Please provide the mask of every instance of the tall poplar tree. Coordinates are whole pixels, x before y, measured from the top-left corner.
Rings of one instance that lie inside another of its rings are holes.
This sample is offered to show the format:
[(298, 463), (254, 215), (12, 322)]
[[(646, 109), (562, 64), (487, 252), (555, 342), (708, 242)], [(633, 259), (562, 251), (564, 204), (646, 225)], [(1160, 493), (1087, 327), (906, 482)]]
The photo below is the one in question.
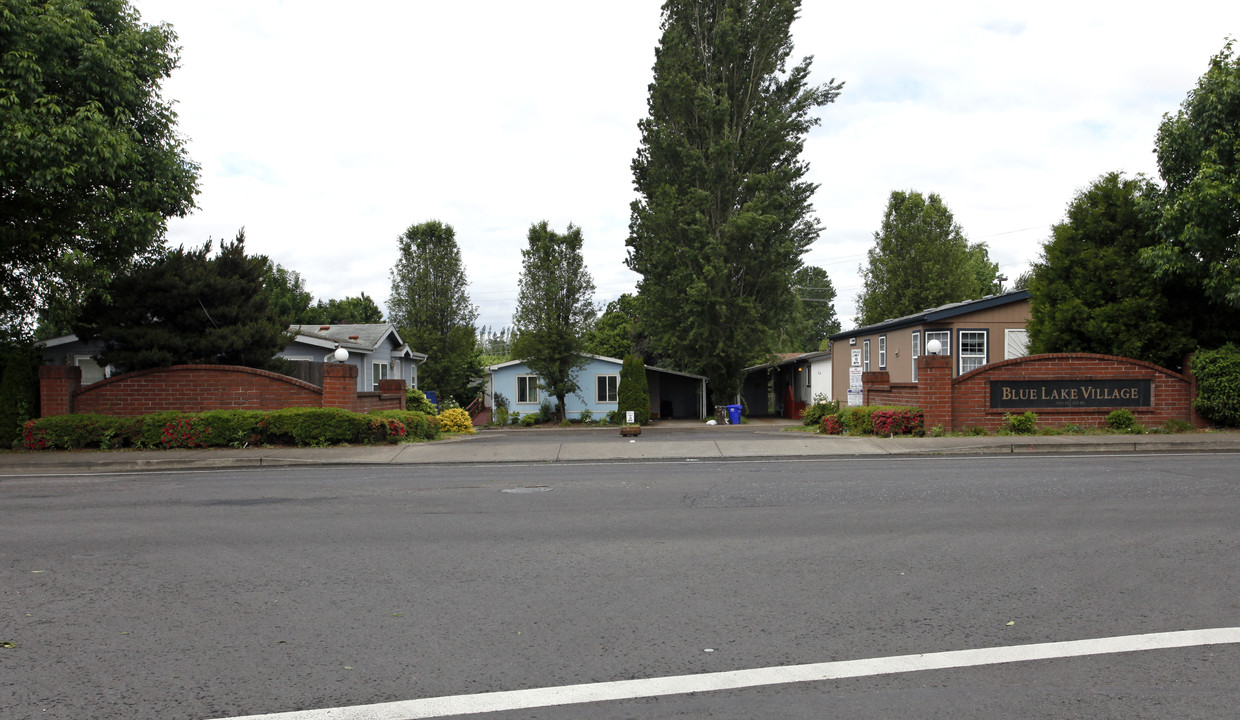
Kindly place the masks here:
[(990, 261), (985, 243), (969, 244), (961, 228), (939, 195), (932, 193), (927, 197), (916, 191), (892, 191), (880, 229), (875, 235), (875, 244), (868, 252), (868, 265), (862, 269), (864, 288), (857, 298), (858, 324), (865, 326), (950, 303), (976, 299), (999, 291), (998, 266)]
[(800, 158), (806, 134), (820, 121), (813, 113), (836, 98), (843, 84), (810, 84), (810, 57), (789, 68), (793, 46), (789, 30), (799, 11), (800, 0), (667, 0), (662, 10), (662, 34), (648, 96), (648, 117), (640, 121), (641, 144), (632, 166), (638, 199), (632, 203), (627, 265), (643, 276), (637, 285), (644, 313), (642, 321), (654, 349), (679, 369), (708, 376), (717, 402), (728, 402), (741, 390), (742, 370), (752, 359), (773, 351), (782, 325), (798, 310), (792, 276), (821, 230), (809, 204), (816, 186), (804, 179), (809, 166)]
[(528, 247), (522, 251), (523, 262), (519, 283), (519, 295), (513, 319), (515, 339), (512, 348), (513, 357), (524, 362), (539, 379), (540, 386), (550, 395), (556, 398), (556, 413), (559, 419), (565, 419), (565, 396), (581, 391), (576, 375), (584, 365), (584, 343), (595, 317), (593, 299), (595, 285), (585, 265), (582, 253), (583, 239), (580, 228), (570, 224), (564, 234), (551, 230), (547, 222), (543, 221), (531, 226), (528, 235)]
[(410, 226), (399, 239), (400, 257), (391, 272), (391, 292), (388, 302), (388, 317), (414, 351), (427, 354), (427, 360), (419, 367), (419, 385), (466, 403), (472, 399), (474, 380), (482, 375), (479, 349), (473, 332), (478, 310), (470, 301), (467, 291), (467, 279), (453, 228), (445, 223), (434, 220)]

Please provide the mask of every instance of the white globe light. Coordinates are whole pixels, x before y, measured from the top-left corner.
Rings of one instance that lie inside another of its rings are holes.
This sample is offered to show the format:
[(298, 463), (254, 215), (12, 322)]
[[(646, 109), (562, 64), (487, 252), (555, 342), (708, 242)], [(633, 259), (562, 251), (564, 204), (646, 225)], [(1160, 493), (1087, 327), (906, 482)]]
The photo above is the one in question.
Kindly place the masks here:
[(940, 341), (936, 339), (932, 339), (927, 343), (926, 348), (927, 353), (933, 355), (938, 355), (942, 348), (942, 345)]
[(336, 362), (344, 362), (348, 360), (349, 354), (347, 350), (339, 346), (333, 353), (333, 357)]

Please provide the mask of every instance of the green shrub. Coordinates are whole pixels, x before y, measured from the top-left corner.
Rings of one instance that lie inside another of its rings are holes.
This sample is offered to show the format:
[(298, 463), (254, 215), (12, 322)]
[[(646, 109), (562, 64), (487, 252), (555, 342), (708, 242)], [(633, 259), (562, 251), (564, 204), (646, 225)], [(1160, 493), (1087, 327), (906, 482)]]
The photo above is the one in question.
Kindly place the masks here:
[(634, 412), (638, 424), (647, 426), (650, 416), (650, 400), (645, 368), (644, 364), (639, 356), (631, 354), (624, 358), (619, 378), (617, 410), (623, 415), (628, 411)]
[(1122, 408), (1113, 411), (1107, 415), (1106, 420), (1107, 425), (1113, 430), (1121, 432), (1126, 432), (1131, 431), (1136, 423), (1136, 419), (1132, 412), (1126, 408)]
[(30, 450), (53, 449), (71, 450), (84, 449), (98, 449), (106, 443), (111, 444), (121, 424), (120, 418), (92, 414), (62, 415), (29, 420), (22, 426), (22, 445)]
[[(876, 433), (874, 417), (875, 413), (884, 413), (883, 435), (893, 434), (893, 430), (907, 426), (911, 429), (914, 424), (920, 430), (922, 424), (920, 409), (906, 406), (856, 406), (840, 409), (839, 414), (840, 421), (846, 433), (854, 435), (871, 435)], [(893, 428), (891, 424), (896, 416), (889, 413), (898, 413), (899, 420)]]
[(259, 411), (233, 410), (214, 410), (201, 412), (197, 415), (206, 428), (202, 439), (206, 446), (215, 447), (240, 447), (261, 442), (260, 423), (266, 413)]
[(0, 353), (0, 447), (8, 449), (17, 440), (22, 438), (25, 422), (36, 415), (39, 400), (38, 357), (30, 347), (24, 346)]
[(1232, 343), (1215, 350), (1197, 352), (1192, 361), (1192, 371), (1197, 381), (1197, 397), (1194, 402), (1194, 406), (1201, 416), (1220, 426), (1231, 427), (1240, 427), (1240, 349)]
[(1038, 416), (1033, 411), (1028, 411), (1020, 415), (1012, 415), (1009, 413), (1004, 413), (1003, 424), (1004, 429), (1014, 434), (1021, 435), (1028, 435), (1036, 433)]
[(437, 415), (436, 407), (430, 402), (422, 391), (416, 388), (406, 388), (406, 411), (418, 412), (428, 415)]
[(537, 416), (540, 423), (547, 423), (551, 421), (555, 414), (555, 410), (550, 400), (551, 399), (544, 399), (540, 405)]
[(525, 415), (520, 417), (520, 424), (525, 427), (532, 427), (539, 423), (540, 415), (533, 413), (526, 413)]
[(581, 423), (586, 424), (590, 423), (593, 416), (592, 412), (588, 409), (583, 409), (580, 413), (579, 419)]
[(301, 446), (319, 446), (364, 441), (371, 431), (368, 416), (337, 408), (287, 408), (268, 413), (263, 422), (264, 437), (267, 441), (279, 444), (295, 444)]
[(458, 408), (451, 408), (440, 413), (440, 429), (444, 432), (448, 432), (472, 434), (475, 432), (470, 416), (465, 410)]
[(827, 416), (835, 416), (839, 414), (840, 408), (838, 400), (827, 400), (826, 394), (819, 394), (814, 397), (814, 402), (806, 407), (801, 414), (802, 423), (806, 426), (819, 426)]
[(507, 408), (503, 406), (497, 406), (494, 411), (494, 422), (498, 425), (503, 426), (509, 424), (509, 413)]

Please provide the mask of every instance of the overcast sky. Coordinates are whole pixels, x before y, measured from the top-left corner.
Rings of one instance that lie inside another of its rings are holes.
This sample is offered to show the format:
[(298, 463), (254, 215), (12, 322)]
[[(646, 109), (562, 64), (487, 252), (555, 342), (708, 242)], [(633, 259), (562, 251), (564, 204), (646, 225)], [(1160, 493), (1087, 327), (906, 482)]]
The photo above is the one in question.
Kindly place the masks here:
[[(623, 264), (632, 190), (631, 170), (659, 33), (660, 1), (482, 0), (476, 2), (256, 0), (133, 0), (145, 23), (171, 22), (182, 46), (181, 66), (164, 85), (164, 97), (176, 101), (180, 129), (202, 171), (196, 213), (170, 222), (169, 243), (195, 245), (246, 230), (247, 248), (300, 273), (316, 300), (368, 293), (385, 309), (399, 235), (411, 225), (435, 218), (454, 226), (482, 325), (510, 325), (528, 226), (543, 219), (561, 231), (571, 222), (581, 227), (600, 305), (634, 288), (638, 277)], [(1156, 7), (1130, 2), (927, 2), (838, 3), (810, 0), (793, 28), (796, 58), (813, 54), (813, 80), (846, 82), (838, 101), (824, 108), (803, 152), (818, 188), (814, 203), (825, 230), (804, 260), (827, 269), (838, 292), (836, 308), (845, 328), (852, 326), (862, 265), (892, 189), (940, 193), (971, 241), (985, 241), (1002, 273), (1013, 279), (1028, 267), (1076, 192), (1107, 171), (1157, 175), (1152, 147), (1161, 116), (1176, 109), (1228, 37), (1240, 34), (1240, 13), (1226, 3), (1190, 1)]]

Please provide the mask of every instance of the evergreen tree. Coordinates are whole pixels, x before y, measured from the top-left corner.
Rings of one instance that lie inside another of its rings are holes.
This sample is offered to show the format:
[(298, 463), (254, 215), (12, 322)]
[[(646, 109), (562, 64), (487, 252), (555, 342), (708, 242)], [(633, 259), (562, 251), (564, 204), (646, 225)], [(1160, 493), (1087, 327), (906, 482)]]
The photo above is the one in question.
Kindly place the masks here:
[(472, 399), (477, 380), (482, 374), (479, 349), (473, 327), (477, 317), (477, 309), (470, 301), (467, 291), (467, 279), (453, 228), (437, 220), (411, 225), (399, 239), (400, 257), (391, 272), (392, 289), (388, 302), (389, 319), (398, 328), (403, 339), (416, 351), (427, 355), (427, 360), (419, 367), (419, 385), (466, 404)]
[(806, 266), (795, 272), (794, 281), (799, 303), (799, 321), (795, 330), (796, 346), (792, 351), (801, 352), (812, 352), (820, 349), (826, 338), (839, 332), (841, 328), (834, 305), (836, 291), (826, 270), (819, 267)]
[(633, 353), (624, 358), (619, 378), (618, 397), (618, 410), (623, 418), (628, 411), (633, 411), (640, 425), (646, 425), (650, 418), (650, 399), (645, 368), (641, 358)]
[(1142, 252), (1145, 261), (1160, 277), (1179, 278), (1201, 287), (1206, 298), (1233, 313), (1240, 309), (1240, 56), (1233, 56), (1233, 42), (1228, 39), (1223, 50), (1211, 59), (1209, 69), (1185, 100), (1176, 116), (1165, 116), (1157, 134), (1156, 149), (1159, 172), (1166, 185), (1159, 226), (1160, 242)]
[(915, 191), (892, 191), (880, 230), (874, 234), (875, 244), (868, 252), (868, 266), (862, 269), (864, 288), (857, 298), (858, 324), (864, 326), (908, 315), (950, 303), (976, 299), (998, 291), (998, 266), (990, 262), (984, 242), (970, 246), (953, 215), (937, 194), (931, 193), (928, 198)]
[(707, 376), (718, 398), (731, 398), (741, 390), (742, 370), (751, 358), (773, 350), (781, 325), (797, 311), (792, 277), (809, 245), (819, 236), (820, 225), (812, 215), (811, 198), (816, 186), (804, 179), (809, 167), (800, 157), (807, 132), (820, 121), (812, 113), (837, 98), (841, 84), (809, 85), (810, 57), (788, 68), (793, 47), (790, 29), (800, 7), (800, 0), (668, 0), (662, 7), (662, 29), (648, 101), (648, 116), (640, 122), (641, 144), (632, 166), (639, 199), (632, 203), (627, 265), (642, 276), (638, 288), (643, 310), (642, 323), (654, 349), (679, 369)]
[(233, 242), (221, 242), (219, 254), (211, 258), (211, 241), (192, 251), (181, 247), (115, 278), (107, 290), (92, 294), (74, 331), (83, 341), (102, 340), (104, 348), (98, 358), (101, 365), (113, 364), (124, 372), (182, 364), (226, 364), (262, 368), (278, 368), (281, 364), (273, 357), (288, 345), (286, 327), (272, 308), (264, 285), (267, 257), (245, 255), (244, 231), (240, 231)]
[(593, 297), (595, 285), (585, 266), (582, 251), (583, 241), (581, 229), (571, 224), (563, 235), (551, 230), (546, 220), (531, 226), (528, 235), (528, 247), (522, 251), (523, 261), (519, 284), (519, 295), (513, 321), (516, 336), (512, 348), (513, 357), (524, 362), (539, 378), (540, 386), (550, 395), (556, 398), (556, 412), (559, 419), (565, 419), (565, 396), (581, 391), (576, 375), (584, 365), (584, 339), (594, 319)]
[(614, 358), (623, 358), (633, 352), (643, 355), (648, 351), (648, 343), (640, 329), (639, 320), (640, 315), (638, 297), (626, 293), (609, 303), (593, 325), (585, 340), (585, 348), (587, 353)]
[[(158, 253), (168, 217), (185, 215), (193, 206), (199, 168), (187, 158), (184, 139), (177, 134), (172, 103), (161, 98), (160, 85), (179, 64), (175, 33), (168, 25), (145, 26), (129, 2), (51, 2), (47, 0), (0, 0), (0, 266), (0, 336), (28, 336), (36, 310), (75, 298), (78, 287), (103, 287), (112, 275), (127, 268), (134, 258)], [(67, 318), (55, 308), (44, 324), (57, 329)]]
[(1131, 357), (1174, 368), (1193, 345), (1182, 296), (1170, 292), (1136, 261), (1141, 251), (1157, 242), (1155, 230), (1158, 219), (1158, 188), (1143, 178), (1130, 179), (1113, 172), (1098, 179), (1071, 202), (1064, 221), (1055, 225), (1029, 280), (1033, 312), (1028, 327), (1032, 352), (1087, 352)]

